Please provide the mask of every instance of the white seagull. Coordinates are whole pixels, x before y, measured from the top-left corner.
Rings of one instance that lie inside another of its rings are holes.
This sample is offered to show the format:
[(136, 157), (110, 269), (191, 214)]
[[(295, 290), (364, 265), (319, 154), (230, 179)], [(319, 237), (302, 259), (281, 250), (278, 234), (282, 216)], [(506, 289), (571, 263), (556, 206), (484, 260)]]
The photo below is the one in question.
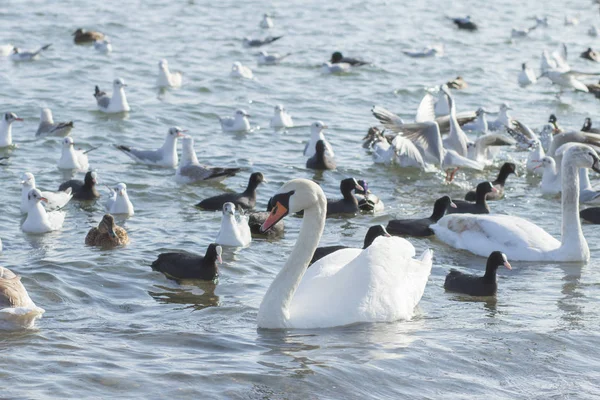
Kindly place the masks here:
[(161, 88), (176, 87), (180, 87), (182, 83), (182, 76), (181, 72), (170, 72), (168, 65), (168, 61), (165, 59), (159, 60), (158, 67), (159, 71), (157, 81), (157, 86)]
[[(47, 200), (45, 207), (47, 211), (53, 211), (64, 207), (72, 198), (72, 188), (69, 187), (65, 190), (56, 192), (42, 191), (40, 195)], [(21, 195), (21, 201), (20, 205), (21, 213), (27, 213), (29, 208), (28, 195), (31, 190), (36, 188), (36, 183), (34, 175), (26, 171), (21, 177), (21, 184), (22, 188)]]
[(274, 24), (271, 18), (268, 14), (265, 13), (260, 23), (260, 27), (263, 29), (269, 29), (273, 28)]
[(17, 115), (11, 112), (6, 112), (0, 123), (0, 148), (8, 147), (13, 145), (12, 138), (12, 123), (15, 121), (23, 121), (23, 119), (18, 117)]
[(89, 150), (85, 151), (78, 149), (74, 149), (74, 140), (70, 137), (65, 137), (62, 143), (61, 156), (57, 164), (59, 169), (72, 170), (76, 170), (80, 172), (86, 172), (89, 168), (89, 163), (87, 153), (97, 148), (93, 148)]
[(112, 45), (110, 41), (106, 36), (103, 40), (95, 40), (93, 44), (94, 49), (99, 52), (102, 53), (107, 54), (113, 51)]
[(124, 88), (127, 86), (122, 78), (118, 78), (113, 81), (113, 92), (111, 97), (106, 93), (100, 90), (98, 86), (96, 86), (94, 96), (96, 99), (99, 110), (105, 113), (121, 113), (130, 111), (130, 107), (127, 101)]
[(194, 139), (190, 136), (185, 136), (182, 140), (182, 150), (181, 161), (176, 173), (175, 180), (180, 183), (188, 184), (205, 181), (218, 182), (226, 178), (234, 175), (242, 169), (238, 168), (225, 168), (204, 166), (199, 163), (194, 147)]
[(239, 219), (236, 219), (235, 206), (232, 202), (228, 202), (223, 204), (223, 212), (220, 230), (215, 241), (216, 244), (224, 246), (241, 247), (245, 247), (249, 245), (251, 241), (251, 232), (248, 223), (248, 217), (243, 215), (239, 216)]
[(132, 147), (121, 145), (115, 145), (115, 147), (138, 163), (155, 166), (170, 168), (176, 168), (178, 163), (178, 158), (176, 146), (177, 144), (177, 139), (184, 136), (182, 132), (187, 132), (178, 127), (171, 127), (167, 133), (163, 146), (156, 150), (142, 150)]
[(231, 71), (230, 72), (230, 76), (234, 78), (236, 78), (253, 79), (254, 77), (252, 70), (248, 67), (243, 65), (239, 62), (235, 61), (232, 65)]
[(332, 64), (331, 62), (326, 62), (322, 64), (322, 68), (321, 69), (323, 73), (330, 74), (337, 74), (346, 73), (350, 72), (351, 68), (351, 65), (347, 63), (342, 63), (344, 62)]
[(274, 108), (274, 115), (269, 123), (272, 128), (289, 128), (294, 126), (292, 118), (287, 112), (283, 105), (278, 104)]
[(522, 67), (518, 77), (518, 82), (520, 86), (524, 87), (529, 85), (534, 84), (537, 82), (537, 78), (535, 73), (532, 68), (527, 67), (527, 63), (522, 63)]
[(476, 120), (463, 125), (462, 128), (463, 131), (473, 132), (488, 133), (488, 124), (486, 116), (487, 112), (486, 108), (480, 107), (476, 112)]
[(73, 121), (65, 122), (54, 122), (52, 112), (49, 108), (43, 108), (41, 111), (40, 123), (36, 132), (36, 137), (41, 136), (68, 136), (73, 128), (74, 126)]
[(61, 229), (62, 228), (65, 216), (65, 212), (59, 211), (47, 212), (44, 207), (39, 203), (42, 201), (47, 201), (38, 189), (32, 189), (28, 194), (28, 206), (27, 217), (22, 226), (22, 230), (27, 233), (41, 234)]
[(488, 129), (495, 131), (504, 129), (508, 126), (512, 126), (512, 118), (509, 114), (509, 110), (513, 110), (511, 106), (507, 103), (501, 103), (499, 110), (499, 114), (496, 120), (488, 123)]
[(265, 51), (260, 51), (257, 55), (257, 65), (276, 65), (280, 64), (282, 60), (283, 60), (293, 53), (288, 53), (284, 55), (280, 55), (279, 53), (270, 53), (270, 54)]
[(319, 140), (323, 140), (325, 144), (325, 148), (330, 157), (334, 157), (335, 156), (332, 148), (329, 142), (325, 138), (323, 131), (324, 129), (329, 128), (321, 121), (315, 121), (311, 126), (311, 136), (309, 141), (306, 145), (303, 152), (304, 156), (311, 158), (316, 152), (316, 144)]
[(219, 117), (219, 119), (223, 132), (249, 132), (251, 129), (250, 123), (248, 119), (250, 116), (246, 111), (242, 109), (235, 110), (234, 117)]
[(119, 183), (113, 188), (108, 187), (111, 193), (105, 205), (106, 211), (111, 214), (125, 215), (130, 216), (134, 215), (134, 209), (133, 205), (128, 196), (126, 183)]
[(12, 61), (20, 62), (21, 61), (30, 61), (38, 59), (41, 52), (49, 48), (52, 44), (49, 44), (42, 47), (35, 51), (20, 50), (19, 48), (15, 47), (13, 48), (13, 52), (10, 57)]

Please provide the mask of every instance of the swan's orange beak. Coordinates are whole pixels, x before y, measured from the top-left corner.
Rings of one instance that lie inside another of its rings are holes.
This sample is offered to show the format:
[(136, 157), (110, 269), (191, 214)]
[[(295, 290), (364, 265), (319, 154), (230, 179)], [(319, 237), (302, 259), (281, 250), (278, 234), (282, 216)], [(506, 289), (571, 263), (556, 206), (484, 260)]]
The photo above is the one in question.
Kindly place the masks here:
[(267, 231), (278, 222), (282, 219), (288, 214), (289, 210), (278, 201), (273, 208), (270, 214), (260, 228), (260, 231), (263, 233)]

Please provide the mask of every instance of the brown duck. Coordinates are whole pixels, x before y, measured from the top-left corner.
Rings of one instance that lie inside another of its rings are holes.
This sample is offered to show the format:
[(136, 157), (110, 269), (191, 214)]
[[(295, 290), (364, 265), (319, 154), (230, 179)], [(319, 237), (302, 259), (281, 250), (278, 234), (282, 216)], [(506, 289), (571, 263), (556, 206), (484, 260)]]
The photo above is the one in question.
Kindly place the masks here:
[(79, 28), (72, 34), (74, 37), (74, 42), (77, 44), (93, 43), (94, 41), (99, 40), (99, 41), (104, 39), (105, 35), (102, 33), (94, 31), (89, 31)]
[(26, 289), (21, 281), (21, 277), (15, 274), (10, 270), (6, 268), (0, 267), (0, 311), (0, 327), (4, 328), (8, 327), (13, 328), (17, 327), (26, 328), (31, 328), (37, 319), (41, 317), (45, 310), (36, 306), (29, 296)]
[(116, 225), (114, 221), (114, 217), (110, 214), (105, 214), (98, 227), (91, 228), (85, 239), (85, 245), (98, 246), (105, 248), (109, 248), (129, 244), (129, 238), (127, 232), (123, 228)]

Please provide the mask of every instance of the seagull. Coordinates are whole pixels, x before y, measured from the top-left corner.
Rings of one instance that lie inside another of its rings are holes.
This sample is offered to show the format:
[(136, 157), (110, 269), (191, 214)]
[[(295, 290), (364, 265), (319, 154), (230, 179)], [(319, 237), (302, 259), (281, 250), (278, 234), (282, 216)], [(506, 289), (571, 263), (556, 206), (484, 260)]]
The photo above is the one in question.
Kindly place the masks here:
[(450, 18), (459, 29), (471, 31), (475, 31), (479, 28), (478, 27), (473, 21), (472, 23), (470, 16), (465, 16), (467, 17)]
[(105, 38), (105, 34), (95, 31), (89, 31), (79, 28), (72, 34), (74, 37), (74, 42), (77, 44), (91, 43), (95, 41), (99, 41)]
[(330, 62), (326, 62), (322, 64), (322, 72), (328, 74), (335, 74), (346, 73), (350, 72), (351, 68), (351, 65), (347, 63), (337, 63), (333, 64)]
[(225, 168), (204, 166), (199, 163), (194, 148), (194, 139), (190, 136), (185, 136), (182, 140), (182, 149), (181, 162), (177, 170), (175, 180), (180, 183), (188, 184), (207, 181), (215, 182), (219, 182), (226, 178), (236, 175), (241, 169), (239, 168)]
[(331, 146), (329, 142), (325, 138), (323, 132), (324, 129), (329, 128), (321, 121), (317, 121), (311, 124), (311, 136), (309, 141), (306, 145), (304, 149), (303, 155), (306, 157), (311, 157), (315, 154), (316, 150), (316, 144), (319, 140), (323, 140), (325, 146), (325, 150), (331, 158), (335, 156), (335, 155)]
[[(57, 192), (43, 191), (41, 193), (42, 197), (47, 199), (45, 206), (47, 211), (52, 211), (63, 208), (73, 197), (71, 188), (67, 188), (66, 190)], [(22, 188), (21, 195), (21, 203), (20, 205), (21, 213), (27, 213), (29, 208), (28, 199), (28, 195), (31, 190), (36, 188), (36, 183), (34, 175), (26, 171), (21, 177), (21, 184)]]
[[(507, 127), (507, 132), (516, 140), (518, 148), (528, 149), (529, 151), (526, 163), (526, 168), (528, 172), (536, 175), (540, 175), (540, 171), (537, 167), (540, 161), (545, 155), (544, 149), (540, 140), (530, 128), (515, 119), (514, 123), (518, 129), (514, 129), (510, 127)], [(552, 129), (549, 123), (547, 126)]]
[(587, 168), (580, 168), (579, 172), (580, 188), (579, 186), (580, 194), (579, 199), (580, 203), (600, 203), (600, 191), (594, 190), (590, 182)]
[(451, 95), (447, 85), (442, 85), (441, 90), (447, 96), (450, 109), (450, 131), (448, 137), (444, 139), (443, 144), (446, 149), (455, 151), (459, 155), (463, 157), (467, 157), (467, 144), (469, 140), (457, 121), (456, 114), (456, 106), (453, 98)]
[(561, 174), (558, 172), (555, 160), (549, 156), (544, 156), (539, 162), (536, 168), (543, 168), (542, 173), (542, 181), (540, 185), (542, 194), (547, 195), (555, 195), (560, 193), (562, 188), (561, 181)]
[(270, 16), (269, 15), (265, 13), (264, 15), (263, 13), (263, 18), (260, 23), (260, 27), (263, 29), (269, 29), (273, 28), (274, 25), (272, 20)]
[(473, 142), (469, 142), (467, 145), (468, 158), (474, 161), (481, 163), (486, 166), (492, 165), (493, 161), (493, 155), (490, 154), (490, 147), (495, 146), (511, 146), (517, 142), (513, 139), (501, 134), (487, 134), (479, 137)]
[(540, 67), (542, 73), (550, 70), (554, 71), (563, 72), (568, 72), (571, 68), (567, 61), (568, 54), (566, 45), (563, 43), (559, 48), (550, 54), (549, 54), (547, 50), (543, 50), (541, 58)]
[(283, 105), (277, 104), (274, 109), (274, 115), (270, 122), (270, 126), (277, 129), (284, 128), (289, 128), (294, 126), (292, 118), (287, 112)]
[(292, 54), (293, 53), (288, 53), (284, 55), (280, 55), (279, 53), (273, 53), (269, 54), (265, 51), (262, 51), (257, 54), (257, 61), (258, 65), (277, 65), (283, 60)]
[(22, 230), (27, 233), (40, 234), (58, 230), (62, 228), (64, 221), (65, 213), (61, 211), (54, 211), (48, 213), (40, 203), (42, 201), (48, 202), (42, 195), (38, 189), (31, 189), (28, 194), (28, 202), (27, 217), (22, 226)]
[(488, 123), (488, 128), (493, 131), (497, 131), (503, 129), (507, 126), (511, 126), (512, 117), (509, 115), (509, 111), (514, 109), (507, 103), (501, 103), (499, 111), (499, 115), (496, 120)]
[(3, 44), (5, 45), (0, 45), (0, 56), (8, 56), (13, 53), (14, 46), (11, 44)]
[(105, 205), (106, 211), (111, 214), (124, 215), (130, 216), (134, 215), (134, 208), (128, 196), (126, 183), (119, 183), (113, 188), (108, 187), (111, 193)]
[(96, 99), (99, 110), (105, 113), (121, 113), (130, 111), (130, 108), (126, 98), (124, 88), (126, 85), (123, 79), (118, 78), (113, 81), (113, 92), (112, 97), (109, 97), (107, 93), (100, 91), (99, 87), (95, 85), (95, 91), (94, 96)]
[(537, 24), (529, 28), (519, 29), (517, 29), (513, 27), (511, 30), (511, 37), (514, 38), (518, 38), (525, 37), (539, 26)]
[(567, 26), (575, 26), (579, 24), (579, 20), (577, 17), (573, 16), (565, 16), (564, 21), (564, 25)]
[(155, 166), (170, 168), (176, 168), (178, 163), (178, 158), (176, 146), (177, 144), (177, 139), (184, 136), (182, 132), (187, 132), (178, 127), (171, 127), (167, 133), (163, 146), (156, 150), (140, 150), (136, 148), (122, 145), (115, 145), (116, 148), (120, 150), (138, 163)]
[(593, 26), (590, 27), (587, 32), (588, 32), (588, 35), (592, 37), (596, 37), (599, 36), (599, 31), (597, 27), (593, 25)]
[(584, 92), (589, 92), (589, 90), (584, 83), (577, 79), (578, 77), (587, 76), (595, 76), (600, 75), (600, 73), (585, 73), (573, 71), (564, 72), (560, 72), (555, 70), (548, 70), (542, 73), (541, 77), (545, 77), (551, 80), (553, 84), (559, 85), (561, 94), (564, 89), (579, 91)]
[(463, 125), (461, 129), (464, 131), (486, 133), (488, 132), (488, 123), (485, 115), (488, 113), (486, 109), (481, 107), (476, 110), (476, 120)]
[(352, 66), (357, 66), (368, 65), (369, 63), (365, 61), (358, 59), (348, 57), (344, 57), (342, 53), (340, 52), (333, 52), (330, 61), (331, 64), (337, 64), (341, 63), (345, 64), (349, 64)]
[(112, 45), (109, 39), (107, 38), (106, 38), (102, 40), (98, 40), (94, 41), (93, 45), (95, 50), (101, 53), (107, 54), (113, 51)]
[(234, 78), (238, 78), (253, 79), (253, 75), (252, 71), (249, 67), (245, 66), (244, 66), (239, 62), (235, 61), (233, 64), (230, 72), (230, 76)]
[(59, 169), (72, 170), (76, 170), (83, 173), (89, 169), (89, 163), (87, 153), (98, 148), (96, 147), (86, 151), (74, 149), (74, 140), (70, 137), (65, 137), (62, 143), (61, 156), (57, 165)]
[(277, 40), (278, 40), (284, 36), (279, 36), (273, 37), (269, 36), (264, 39), (253, 39), (249, 37), (245, 37), (243, 40), (243, 46), (247, 48), (254, 47), (259, 47), (272, 43)]
[(436, 45), (430, 45), (420, 50), (416, 49), (409, 49), (401, 50), (404, 54), (410, 57), (415, 58), (436, 57), (443, 56), (444, 52), (443, 44), (438, 44)]
[(522, 68), (519, 74), (518, 78), (518, 82), (520, 86), (524, 87), (529, 85), (534, 84), (537, 82), (537, 78), (533, 70), (534, 69), (528, 68), (526, 63), (522, 63)]
[(587, 50), (581, 53), (580, 57), (588, 60), (596, 62), (600, 62), (600, 54), (592, 49), (593, 48), (588, 48)]
[(10, 57), (12, 61), (20, 62), (21, 61), (30, 61), (38, 59), (41, 52), (49, 48), (52, 44), (49, 44), (42, 47), (35, 51), (23, 51), (16, 47), (13, 48), (13, 52)]
[(23, 121), (23, 119), (18, 117), (17, 115), (11, 112), (4, 113), (4, 117), (0, 123), (0, 148), (8, 147), (13, 146), (12, 137), (12, 123), (15, 121)]
[(219, 117), (219, 119), (223, 132), (249, 132), (251, 129), (250, 123), (248, 119), (250, 116), (246, 111), (242, 109), (235, 110), (234, 117)]
[(74, 126), (73, 121), (65, 122), (54, 122), (51, 110), (48, 108), (43, 108), (41, 111), (40, 123), (36, 132), (36, 137), (43, 136), (68, 136), (73, 128)]
[(169, 72), (168, 62), (165, 58), (159, 61), (158, 66), (159, 72), (157, 80), (157, 86), (161, 88), (176, 87), (180, 87), (182, 83), (182, 76), (181, 72)]

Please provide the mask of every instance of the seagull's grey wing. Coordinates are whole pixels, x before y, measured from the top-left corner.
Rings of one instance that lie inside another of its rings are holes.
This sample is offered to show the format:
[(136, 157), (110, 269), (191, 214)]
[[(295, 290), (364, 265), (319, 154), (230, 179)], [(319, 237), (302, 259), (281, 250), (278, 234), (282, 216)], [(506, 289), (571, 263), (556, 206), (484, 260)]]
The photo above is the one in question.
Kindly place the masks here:
[(513, 122), (516, 126), (519, 132), (529, 139), (537, 139), (537, 135), (527, 126), (523, 123), (517, 120), (513, 120)]
[(436, 122), (424, 122), (420, 124), (422, 129), (404, 132), (401, 135), (412, 142), (422, 153), (423, 159), (428, 163), (436, 165), (441, 165), (443, 158), (443, 145), (439, 127)]
[(162, 152), (159, 150), (140, 150), (126, 146), (118, 145), (115, 147), (135, 160), (138, 160), (142, 162), (156, 163), (162, 159)]
[(443, 164), (444, 168), (458, 167), (472, 169), (481, 171), (485, 168), (481, 163), (469, 159), (460, 155), (456, 152), (452, 150), (446, 150), (444, 157)]
[(190, 165), (184, 166), (180, 168), (180, 175), (187, 177), (194, 180), (205, 180), (210, 174), (210, 170), (206, 168), (199, 165), (191, 164)]
[(502, 134), (488, 134), (480, 137), (476, 140), (476, 146), (480, 148), (490, 146), (508, 146), (516, 144), (516, 140), (506, 136)]
[(435, 121), (435, 106), (436, 98), (429, 93), (426, 93), (419, 105), (415, 119), (415, 122)]
[(233, 127), (235, 122), (234, 118), (228, 117), (224, 117), (226, 118), (220, 118), (220, 121), (223, 126), (229, 127)]
[(62, 130), (62, 129), (73, 128), (73, 122), (71, 121), (69, 122), (63, 122), (55, 123), (50, 130), (49, 134), (50, 133), (53, 133)]
[(600, 75), (600, 73), (593, 73), (589, 72), (575, 71), (572, 70), (564, 73), (567, 75), (569, 75), (577, 78), (577, 77), (596, 76)]
[(404, 167), (415, 167), (424, 168), (425, 164), (422, 155), (418, 149), (413, 142), (399, 135), (394, 139), (393, 144), (397, 158), (397, 162), (399, 166)]
[(400, 117), (384, 108), (379, 106), (373, 106), (371, 112), (385, 127), (390, 129), (396, 132), (400, 132), (397, 129), (402, 127), (404, 125), (404, 121)]
[(520, 144), (528, 147), (532, 145), (532, 143), (530, 139), (529, 139), (522, 133), (521, 132), (509, 127), (507, 127), (507, 131), (511, 136), (514, 139)]
[(53, 125), (45, 121), (42, 122), (41, 121), (36, 132), (36, 136), (44, 135), (50, 133), (53, 127)]
[(102, 107), (103, 108), (108, 108), (108, 107), (110, 103), (110, 97), (109, 97), (105, 95), (96, 98), (98, 106)]

